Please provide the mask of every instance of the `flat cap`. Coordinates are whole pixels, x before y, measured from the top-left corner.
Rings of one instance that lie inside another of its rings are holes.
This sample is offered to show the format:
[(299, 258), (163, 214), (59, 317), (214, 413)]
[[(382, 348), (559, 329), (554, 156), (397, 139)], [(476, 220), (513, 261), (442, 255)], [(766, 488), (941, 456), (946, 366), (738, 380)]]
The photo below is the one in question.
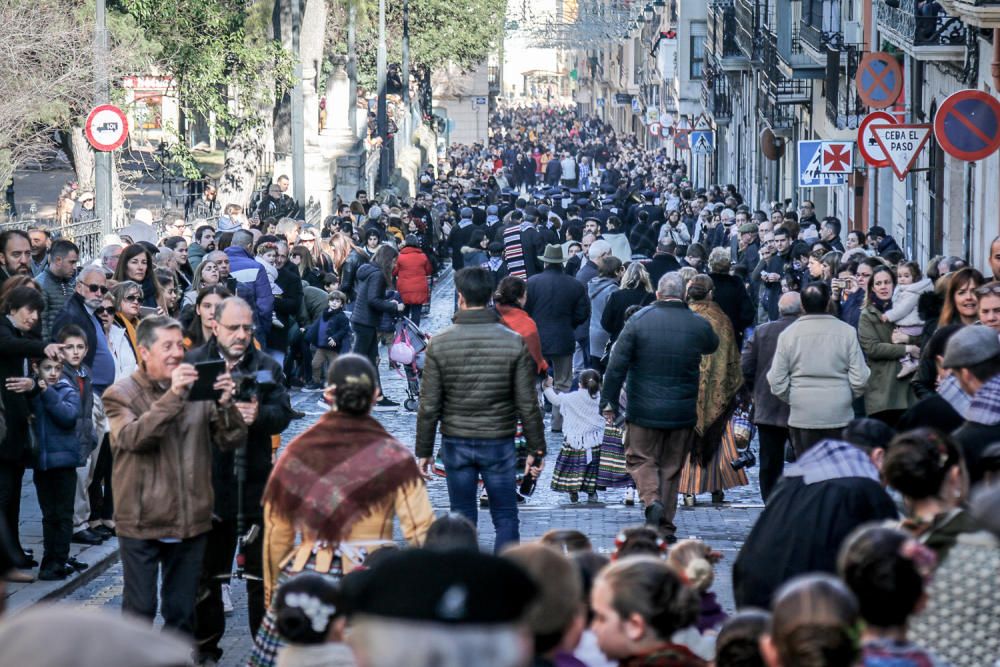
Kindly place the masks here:
[(947, 342), (942, 366), (946, 368), (960, 368), (973, 366), (1000, 356), (1000, 340), (996, 331), (984, 325), (971, 325), (962, 328), (952, 336)]

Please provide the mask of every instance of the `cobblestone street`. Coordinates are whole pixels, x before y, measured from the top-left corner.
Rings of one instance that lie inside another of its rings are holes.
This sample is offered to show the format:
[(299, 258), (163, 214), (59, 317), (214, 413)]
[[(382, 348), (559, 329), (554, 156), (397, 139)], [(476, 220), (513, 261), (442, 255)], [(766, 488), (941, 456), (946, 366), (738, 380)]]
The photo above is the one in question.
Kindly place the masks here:
[[(588, 534), (598, 551), (612, 551), (614, 538), (623, 528), (643, 522), (641, 506), (627, 507), (622, 503), (622, 490), (601, 493), (601, 504), (570, 504), (566, 495), (550, 491), (549, 484), (555, 455), (559, 450), (561, 436), (549, 433), (549, 450), (552, 460), (548, 461), (535, 494), (520, 510), (522, 540), (536, 538), (551, 528), (573, 528)], [(727, 492), (725, 505), (713, 506), (707, 494), (700, 497), (694, 507), (680, 507), (676, 519), (679, 537), (698, 536), (726, 556), (717, 572), (715, 588), (724, 607), (733, 608), (729, 568), (761, 507), (755, 468), (750, 470), (751, 485)], [(122, 583), (121, 565), (116, 563), (93, 580), (65, 596), (63, 600), (88, 606), (117, 608), (121, 605)], [(249, 655), (251, 643), (246, 623), (245, 590), (242, 582), (233, 582), (232, 589), (236, 611), (229, 618), (227, 631), (222, 645), (225, 655), (220, 665), (241, 665)], [(433, 334), (451, 323), (453, 286), (449, 273), (435, 288), (430, 318), (425, 318), (424, 329)], [(298, 409), (307, 413), (307, 417), (294, 423), (284, 436), (286, 442), (310, 426), (323, 412), (317, 402), (320, 394), (293, 392), (293, 403)], [(400, 411), (375, 413), (378, 419), (395, 435), (411, 446), (413, 442), (416, 420), (415, 412)], [(405, 381), (383, 363), (381, 371), (386, 394), (400, 402), (405, 398)], [(429, 483), (430, 498), (438, 514), (448, 510), (447, 488), (443, 478), (436, 478)], [(479, 526), (483, 548), (492, 547), (493, 531), (488, 510), (480, 509)]]

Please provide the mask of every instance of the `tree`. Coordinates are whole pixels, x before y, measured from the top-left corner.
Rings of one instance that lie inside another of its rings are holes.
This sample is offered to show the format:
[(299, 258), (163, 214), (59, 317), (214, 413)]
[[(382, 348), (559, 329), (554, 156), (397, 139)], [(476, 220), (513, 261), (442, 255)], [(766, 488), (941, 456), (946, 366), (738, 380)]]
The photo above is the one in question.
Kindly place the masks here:
[(68, 126), (79, 113), (81, 101), (92, 101), (94, 92), (92, 32), (82, 28), (79, 23), (75, 4), (65, 0), (39, 0), (35, 2), (0, 2), (0, 91), (0, 180), (0, 186), (8, 182), (19, 165), (42, 158), (52, 150), (54, 129)]
[[(119, 0), (124, 11), (131, 15), (162, 48), (161, 68), (173, 76), (183, 116), (195, 113), (206, 118), (214, 116), (218, 135), (227, 141), (223, 175), (219, 184), (219, 200), (248, 204), (271, 140), (271, 114), (275, 100), (291, 83), (291, 58), (274, 36), (271, 19), (273, 4), (262, 0)], [(177, 142), (170, 147), (171, 156), (180, 162), (190, 177), (198, 174), (184, 142), (184, 124), (182, 120)]]

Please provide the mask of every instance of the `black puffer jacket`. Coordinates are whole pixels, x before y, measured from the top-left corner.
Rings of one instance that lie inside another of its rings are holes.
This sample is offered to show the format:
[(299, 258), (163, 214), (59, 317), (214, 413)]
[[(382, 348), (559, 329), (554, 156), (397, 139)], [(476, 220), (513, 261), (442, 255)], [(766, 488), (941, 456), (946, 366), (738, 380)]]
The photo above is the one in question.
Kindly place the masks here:
[(387, 285), (384, 276), (379, 268), (372, 264), (364, 264), (357, 271), (356, 297), (351, 318), (351, 323), (374, 327), (378, 326), (382, 313), (394, 313), (399, 312), (395, 302), (386, 298)]
[(500, 324), (496, 312), (491, 309), (460, 310), (454, 317), (454, 325), (433, 337), (426, 351), (417, 423), (416, 454), (419, 458), (431, 457), (439, 422), (442, 435), (459, 438), (480, 439), (514, 438), (518, 417), (523, 423), (524, 436), (531, 451), (546, 449), (543, 424), (534, 383), (537, 367), (520, 335)]
[(655, 302), (629, 319), (613, 347), (603, 386), (601, 404), (618, 409), (620, 392), (624, 384), (627, 396), (626, 420), (630, 423), (647, 428), (676, 429), (693, 427), (697, 421), (696, 406), (699, 389), (701, 355), (714, 353), (719, 344), (719, 339), (707, 321), (689, 310), (686, 304), (678, 300)]

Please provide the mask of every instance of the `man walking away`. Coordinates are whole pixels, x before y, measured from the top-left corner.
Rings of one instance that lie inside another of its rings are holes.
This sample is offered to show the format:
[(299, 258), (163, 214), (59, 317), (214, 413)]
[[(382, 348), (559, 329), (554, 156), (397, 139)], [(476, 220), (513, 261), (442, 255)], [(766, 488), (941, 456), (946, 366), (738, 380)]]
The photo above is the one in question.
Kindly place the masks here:
[(627, 469), (633, 478), (645, 509), (646, 523), (663, 531), (668, 542), (676, 541), (674, 519), (680, 474), (691, 449), (697, 417), (697, 402), (702, 355), (714, 353), (719, 344), (719, 339), (707, 321), (691, 312), (683, 300), (684, 282), (678, 272), (669, 272), (662, 277), (657, 287), (657, 301), (630, 317), (614, 346), (604, 381), (601, 400), (602, 409), (610, 418), (620, 410), (619, 400), (623, 387), (627, 396), (625, 445)]
[(770, 369), (779, 335), (795, 323), (802, 311), (801, 299), (797, 292), (788, 292), (779, 299), (780, 318), (774, 322), (768, 322), (758, 326), (742, 354), (741, 364), (747, 386), (753, 393), (753, 422), (758, 427), (760, 454), (760, 488), (762, 499), (766, 502), (783, 469), (785, 445), (789, 437), (788, 421), (789, 405), (772, 394), (766, 375)]
[(816, 282), (802, 289), (801, 301), (805, 314), (779, 336), (770, 369), (766, 376), (773, 394), (790, 405), (788, 422), (791, 442), (797, 456), (804, 454), (808, 448), (824, 438), (836, 438), (854, 416), (852, 404), (854, 398), (863, 394), (870, 374), (854, 328), (828, 313), (830, 291), (826, 283)]
[[(577, 280), (563, 271), (565, 259), (561, 245), (548, 245), (543, 256), (538, 259), (545, 264), (545, 269), (540, 273), (528, 279), (525, 311), (534, 319), (539, 331), (543, 355), (553, 369), (555, 389), (559, 393), (567, 393), (571, 388), (573, 377), (572, 359), (576, 343), (574, 333), (575, 328), (590, 321), (590, 304), (586, 288)], [(553, 406), (551, 425), (552, 430), (557, 433), (562, 431), (562, 417), (558, 406)]]
[[(459, 302), (454, 325), (433, 337), (426, 351), (417, 422), (416, 454), (425, 473), (430, 474), (436, 432), (439, 424), (442, 436), (441, 453), (445, 465), (451, 510), (464, 515), (476, 526), (478, 501), (477, 482), (481, 474), (490, 500), (490, 510), (496, 532), (495, 550), (499, 552), (505, 544), (519, 541), (519, 527), (515, 489), (516, 456), (514, 437), (518, 419), (522, 421), (529, 452), (546, 452), (544, 427), (535, 389), (536, 365), (519, 335), (500, 324), (497, 314), (487, 307), (493, 288), (492, 278), (486, 269), (476, 267), (461, 270), (454, 277)], [(533, 467), (535, 456), (529, 456), (528, 467)]]

